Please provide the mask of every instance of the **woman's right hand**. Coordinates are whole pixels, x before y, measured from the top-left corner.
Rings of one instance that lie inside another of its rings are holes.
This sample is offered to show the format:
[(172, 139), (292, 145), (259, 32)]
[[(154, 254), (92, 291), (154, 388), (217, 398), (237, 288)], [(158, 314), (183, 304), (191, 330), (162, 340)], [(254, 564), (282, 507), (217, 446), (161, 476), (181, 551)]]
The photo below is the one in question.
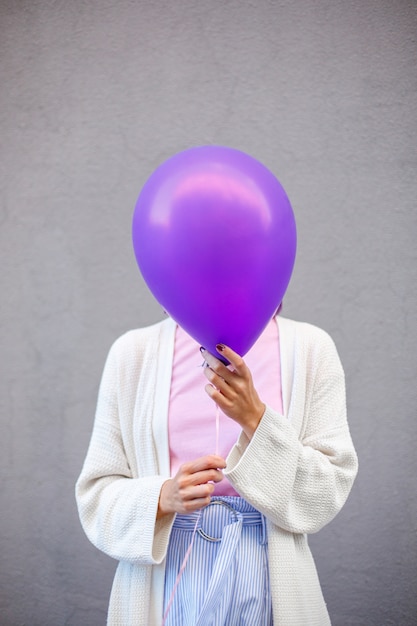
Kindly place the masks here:
[(184, 463), (173, 478), (169, 479), (162, 485), (158, 507), (157, 520), (165, 515), (175, 513), (186, 514), (200, 509), (206, 506), (210, 503), (211, 496), (214, 490), (214, 483), (220, 482), (223, 478), (223, 474), (221, 470), (226, 467), (226, 463), (224, 459), (217, 455), (208, 455), (190, 462)]

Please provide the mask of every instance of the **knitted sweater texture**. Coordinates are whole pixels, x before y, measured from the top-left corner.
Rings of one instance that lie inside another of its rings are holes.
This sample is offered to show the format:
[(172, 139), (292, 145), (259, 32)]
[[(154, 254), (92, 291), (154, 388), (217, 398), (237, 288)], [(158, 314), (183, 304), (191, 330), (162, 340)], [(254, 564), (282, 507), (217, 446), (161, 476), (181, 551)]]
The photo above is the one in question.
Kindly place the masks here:
[[(357, 459), (347, 424), (344, 375), (336, 349), (329, 335), (316, 327), (278, 317), (284, 416), (267, 408), (251, 441), (242, 433), (228, 456), (225, 473), (238, 493), (265, 515), (267, 522), (270, 581), (273, 604), (274, 626), (325, 626), (330, 623), (313, 559), (307, 541), (307, 534), (316, 532), (333, 519), (345, 502), (357, 473)], [(162, 621), (164, 562), (174, 516), (156, 517), (161, 486), (170, 475), (167, 418), (176, 323), (169, 319), (152, 326), (126, 333), (114, 343), (108, 355), (101, 382), (93, 433), (84, 465), (76, 486), (76, 495), (81, 522), (90, 541), (99, 549), (119, 561), (111, 594), (108, 618), (109, 626), (160, 626)]]

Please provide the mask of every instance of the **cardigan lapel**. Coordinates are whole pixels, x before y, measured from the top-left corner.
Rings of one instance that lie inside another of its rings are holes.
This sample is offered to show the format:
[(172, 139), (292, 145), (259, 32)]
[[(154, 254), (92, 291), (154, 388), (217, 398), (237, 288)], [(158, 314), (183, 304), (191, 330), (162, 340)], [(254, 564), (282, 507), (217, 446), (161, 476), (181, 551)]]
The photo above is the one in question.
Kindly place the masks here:
[(174, 351), (176, 324), (172, 318), (168, 318), (161, 323), (158, 341), (157, 360), (156, 364), (157, 372), (156, 379), (153, 418), (152, 428), (157, 458), (158, 470), (161, 475), (170, 476), (170, 461), (168, 431), (168, 416), (172, 371)]
[(286, 418), (291, 419), (290, 408), (294, 375), (295, 330), (295, 324), (290, 320), (278, 316), (275, 318), (278, 326), (280, 353), (281, 379), (283, 413)]

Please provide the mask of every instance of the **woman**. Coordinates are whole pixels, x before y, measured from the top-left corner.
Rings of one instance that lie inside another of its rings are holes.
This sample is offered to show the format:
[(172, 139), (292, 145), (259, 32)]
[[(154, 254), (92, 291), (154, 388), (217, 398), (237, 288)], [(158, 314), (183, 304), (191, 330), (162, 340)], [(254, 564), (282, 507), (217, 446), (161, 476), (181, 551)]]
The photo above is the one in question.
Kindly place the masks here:
[[(76, 488), (80, 517), (87, 536), (98, 548), (119, 561), (110, 601), (108, 624), (159, 626), (165, 617), (165, 624), (258, 624), (323, 626), (330, 623), (306, 535), (319, 530), (335, 516), (346, 501), (357, 471), (357, 459), (347, 425), (343, 369), (332, 340), (322, 329), (276, 316), (244, 360), (227, 346), (218, 345), (219, 359), (203, 350), (205, 381), (196, 362), (201, 358), (197, 345), (171, 319), (124, 335), (111, 347), (102, 378), (94, 428), (88, 454)], [(215, 430), (215, 403), (219, 408), (219, 435), (208, 439)], [(187, 552), (192, 552), (181, 576), (177, 576)]]

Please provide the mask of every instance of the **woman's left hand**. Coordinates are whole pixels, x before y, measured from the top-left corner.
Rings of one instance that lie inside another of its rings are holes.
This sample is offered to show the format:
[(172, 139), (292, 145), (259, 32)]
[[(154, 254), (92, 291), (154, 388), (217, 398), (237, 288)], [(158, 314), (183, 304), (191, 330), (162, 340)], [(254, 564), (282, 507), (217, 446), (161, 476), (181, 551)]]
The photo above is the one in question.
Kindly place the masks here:
[(206, 350), (200, 349), (207, 365), (204, 370), (205, 375), (209, 382), (205, 389), (208, 394), (225, 414), (240, 425), (248, 438), (251, 439), (265, 411), (265, 405), (260, 399), (254, 386), (251, 373), (241, 356), (228, 347), (223, 344), (216, 346), (218, 352), (232, 365), (228, 367)]

